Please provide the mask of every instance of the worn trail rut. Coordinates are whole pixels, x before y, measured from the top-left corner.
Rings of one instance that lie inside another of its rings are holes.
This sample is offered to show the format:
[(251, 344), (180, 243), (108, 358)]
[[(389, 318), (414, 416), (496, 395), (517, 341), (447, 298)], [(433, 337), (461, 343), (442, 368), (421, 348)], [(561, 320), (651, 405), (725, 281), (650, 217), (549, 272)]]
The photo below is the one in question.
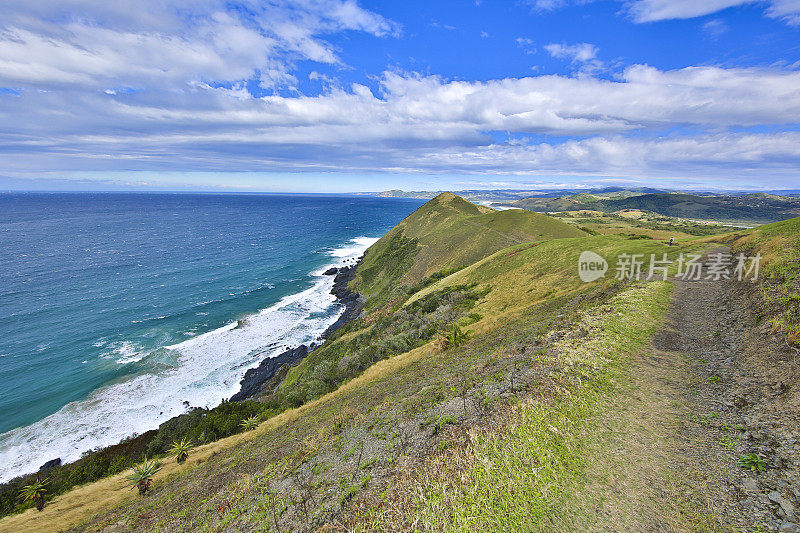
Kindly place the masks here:
[[(797, 354), (760, 321), (757, 289), (747, 281), (676, 281), (666, 322), (647, 350), (632, 357), (629, 388), (620, 393), (597, 443), (599, 457), (590, 468), (590, 485), (584, 496), (585, 530), (604, 531), (800, 531), (800, 392), (796, 384), (800, 371)], [(739, 465), (739, 458), (755, 453), (768, 465), (766, 471), (752, 472)]]

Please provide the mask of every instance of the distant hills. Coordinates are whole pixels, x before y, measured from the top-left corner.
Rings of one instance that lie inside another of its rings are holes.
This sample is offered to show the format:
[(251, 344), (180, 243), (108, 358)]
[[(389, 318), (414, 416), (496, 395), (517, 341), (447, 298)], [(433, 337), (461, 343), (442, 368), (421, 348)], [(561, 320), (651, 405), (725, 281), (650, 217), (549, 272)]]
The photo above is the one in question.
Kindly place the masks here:
[[(508, 201), (531, 197), (554, 198), (581, 193), (588, 193), (609, 196), (626, 196), (649, 193), (662, 192), (670, 192), (659, 189), (641, 188), (605, 187), (607, 188), (565, 189), (544, 189), (540, 190), (518, 189), (487, 190), (481, 189), (455, 191), (458, 195), (472, 202), (497, 202)], [(425, 199), (431, 199), (446, 191), (407, 191), (395, 189), (376, 193), (380, 197), (399, 197)]]
[(548, 212), (590, 210), (610, 213), (627, 210), (638, 210), (652, 212), (667, 216), (699, 220), (710, 220), (732, 223), (765, 223), (785, 220), (800, 215), (800, 198), (762, 193), (747, 194), (735, 196), (729, 195), (704, 196), (692, 194), (659, 192), (626, 196), (616, 198), (584, 193), (556, 198), (525, 198), (505, 203), (504, 205), (539, 212)]
[[(527, 189), (480, 189), (453, 191), (458, 195), (472, 202), (504, 202), (528, 198), (559, 198), (585, 194), (606, 198), (622, 198), (647, 194), (670, 193), (679, 193), (705, 197), (717, 197), (721, 196), (738, 197), (753, 194), (741, 191), (683, 191), (643, 187), (631, 187), (627, 188), (610, 186), (601, 188), (539, 189), (535, 190)], [(445, 191), (407, 191), (396, 189), (375, 193), (358, 193), (363, 194), (376, 195), (380, 197), (402, 197), (424, 199), (431, 199)], [(800, 197), (800, 188), (790, 190), (767, 190), (761, 191), (757, 194), (769, 194), (774, 196), (795, 197)]]
[[(800, 190), (767, 191), (758, 193), (730, 192), (684, 192), (647, 188), (606, 187), (589, 189), (507, 190), (467, 190), (456, 193), (469, 201), (500, 208), (513, 207), (543, 213), (590, 210), (608, 213), (637, 210), (655, 213), (666, 216), (695, 220), (705, 220), (732, 224), (755, 225), (785, 220), (800, 215)], [(391, 190), (376, 194), (383, 197), (402, 197), (430, 199), (442, 193), (434, 191), (413, 191)]]

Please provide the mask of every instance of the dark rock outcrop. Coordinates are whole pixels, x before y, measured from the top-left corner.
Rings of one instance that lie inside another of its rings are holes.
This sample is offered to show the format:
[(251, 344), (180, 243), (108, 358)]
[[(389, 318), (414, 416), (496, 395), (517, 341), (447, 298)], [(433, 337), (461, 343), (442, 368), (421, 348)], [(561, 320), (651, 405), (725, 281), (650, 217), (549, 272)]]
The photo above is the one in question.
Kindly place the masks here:
[(59, 466), (61, 466), (62, 462), (61, 458), (57, 458), (46, 462), (40, 467), (39, 472), (41, 472), (55, 468)]
[[(303, 359), (307, 354), (317, 348), (320, 343), (313, 343), (309, 346), (303, 345), (287, 350), (275, 357), (267, 358), (262, 361), (259, 366), (248, 370), (241, 381), (241, 389), (231, 397), (230, 401), (241, 401), (253, 398), (259, 395), (267, 384), (271, 382), (276, 375), (285, 365), (293, 366)], [(336, 297), (339, 304), (345, 307), (337, 321), (325, 330), (318, 340), (323, 341), (348, 322), (358, 316), (363, 307), (364, 299), (357, 292), (351, 291), (348, 287), (349, 283), (355, 276), (356, 270), (360, 261), (352, 265), (339, 268), (332, 268), (322, 273), (329, 276), (332, 269), (335, 274), (333, 286), (330, 292)]]
[(299, 347), (287, 350), (275, 357), (267, 358), (262, 361), (258, 367), (247, 370), (241, 382), (241, 390), (231, 397), (230, 401), (242, 401), (253, 397), (259, 393), (264, 383), (270, 380), (281, 367), (286, 364), (292, 365), (303, 359), (308, 353), (308, 348), (304, 345), (300, 345)]
[(321, 339), (327, 339), (335, 331), (350, 321), (358, 316), (363, 308), (364, 298), (356, 292), (349, 289), (348, 284), (354, 279), (359, 262), (353, 265), (340, 268), (335, 278), (331, 292), (337, 299), (340, 305), (344, 305), (345, 309), (341, 316), (321, 335)]

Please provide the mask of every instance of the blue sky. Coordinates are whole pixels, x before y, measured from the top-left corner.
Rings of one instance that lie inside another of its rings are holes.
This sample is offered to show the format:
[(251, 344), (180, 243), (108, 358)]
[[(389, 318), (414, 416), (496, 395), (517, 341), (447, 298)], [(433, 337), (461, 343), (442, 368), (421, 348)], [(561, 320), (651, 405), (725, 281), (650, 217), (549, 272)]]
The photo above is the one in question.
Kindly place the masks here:
[(390, 189), (538, 188), (621, 184), (694, 189), (800, 189), (800, 0), (557, 0), (432, 2), (408, 1), (291, 0), (286, 2), (199, 0), (140, 0), (122, 4), (96, 0), (7, 0), (0, 26), (0, 189), (95, 190), (144, 189), (343, 192)]

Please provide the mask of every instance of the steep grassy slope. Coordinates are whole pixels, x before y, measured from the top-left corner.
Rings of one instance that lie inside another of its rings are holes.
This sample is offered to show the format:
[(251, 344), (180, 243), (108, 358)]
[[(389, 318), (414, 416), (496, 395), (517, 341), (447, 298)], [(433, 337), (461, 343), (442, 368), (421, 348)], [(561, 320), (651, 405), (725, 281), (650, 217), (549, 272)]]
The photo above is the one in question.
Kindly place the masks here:
[[(75, 521), (82, 515), (74, 509), (85, 506), (84, 518), (104, 510), (115, 497), (124, 507), (96, 518), (93, 528), (117, 523), (120, 530), (179, 531), (224, 529), (234, 531), (305, 529), (337, 519), (355, 498), (378, 494), (394, 478), (397, 461), (417, 460), (462, 438), (451, 433), (488, 419), (534, 390), (547, 396), (572, 385), (567, 371), (574, 363), (548, 358), (543, 350), (553, 328), (564, 327), (575, 313), (601, 304), (624, 287), (612, 279), (584, 285), (576, 278), (576, 257), (588, 247), (604, 254), (661, 252), (664, 244), (616, 237), (582, 237), (523, 244), (504, 249), (424, 289), (396, 315), (418, 326), (420, 321), (460, 320), (472, 337), (464, 346), (444, 351), (428, 340), (400, 353), (391, 353), (328, 394), (270, 419), (251, 436), (241, 435), (203, 447), (182, 470), (170, 466), (168, 479), (158, 475), (153, 495), (140, 499), (121, 489), (121, 480), (112, 480), (56, 498), (41, 514), (24, 513), (0, 523), (0, 530), (41, 526), (40, 530), (71, 525), (60, 520), (67, 508)], [(369, 316), (343, 333), (338, 341), (347, 345), (344, 350), (317, 350), (318, 359), (302, 373), (316, 379), (341, 366), (336, 362), (362, 345), (373, 345), (372, 330), (395, 332), (399, 324), (369, 322)], [(365, 334), (358, 345), (347, 343)], [(463, 305), (473, 316), (457, 311)]]
[(485, 284), (478, 286), (470, 280), (459, 283), (451, 283), (436, 290), (426, 290), (423, 297), (417, 297), (400, 312), (395, 312), (412, 294), (466, 265), (472, 264), (511, 244), (522, 243), (527, 246), (558, 237), (586, 236), (581, 230), (545, 215), (518, 210), (497, 211), (470, 203), (453, 194), (443, 193), (419, 208), (394, 228), (368, 250), (353, 285), (367, 297), (367, 315), (350, 324), (288, 372), (268, 401), (281, 406), (296, 406), (325, 394), (378, 361), (423, 345), (454, 324), (465, 325), (475, 322), (480, 313), (471, 310), (490, 287)]
[[(616, 407), (630, 354), (647, 343), (669, 303), (669, 283), (632, 283), (614, 279), (614, 259), (620, 254), (683, 254), (716, 244), (709, 238), (670, 247), (656, 240), (568, 234), (561, 238), (543, 238), (565, 229), (548, 218), (501, 215), (446, 195), (404, 222), (394, 234), (371, 248), (363, 268), (382, 267), (359, 282), (373, 289), (371, 299), (399, 298), (391, 310), (377, 305), (292, 369), (265, 403), (284, 410), (253, 431), (204, 446), (182, 467), (171, 466), (156, 478), (152, 494), (140, 499), (121, 489), (120, 479), (109, 479), (54, 499), (42, 513), (31, 511), (0, 521), (0, 531), (45, 531), (82, 525), (76, 530), (161, 531), (311, 531), (326, 524), (348, 530), (514, 530), (527, 531), (584, 530), (571, 521), (586, 508), (570, 497), (586, 489), (586, 469), (592, 457), (615, 453), (592, 441), (609, 410)], [(761, 232), (740, 232), (740, 246), (779, 251), (778, 242), (797, 243), (798, 221)], [(577, 258), (584, 249), (599, 253), (611, 263), (606, 278), (583, 284), (577, 276)], [(538, 223), (535, 239), (494, 250), (500, 235), (532, 235), (532, 228), (514, 234), (532, 219)], [(469, 335), (465, 343), (451, 348), (437, 343), (438, 333), (459, 325)], [(450, 250), (447, 237), (469, 223), (477, 223), (470, 237), (455, 241), (465, 249)], [(404, 277), (429, 255), (433, 258), (412, 286)], [(675, 516), (676, 530), (690, 530), (696, 515)], [(455, 265), (458, 257), (477, 258), (458, 271), (430, 276)], [(379, 272), (396, 272), (400, 279), (381, 280)]]
[[(77, 484), (93, 481), (124, 470), (144, 457), (162, 454), (174, 439), (207, 442), (238, 432), (241, 419), (254, 415), (268, 416), (313, 400), (332, 390), (378, 361), (413, 349), (426, 343), (457, 321), (463, 325), (471, 320), (469, 311), (481, 294), (464, 287), (450, 287), (395, 316), (359, 320), (340, 331), (320, 349), (315, 351), (299, 365), (281, 373), (282, 381), (269, 391), (263, 402), (252, 406), (235, 403), (220, 406), (209, 412), (197, 412), (163, 424), (155, 438), (152, 433), (119, 447), (121, 453), (114, 448), (51, 472), (49, 490), (50, 495), (62, 493)], [(416, 238), (412, 242), (396, 230), (371, 249), (369, 256), (385, 267), (376, 283), (405, 299), (410, 294), (402, 280), (409, 269), (425, 270), (423, 262), (433, 268), (455, 261), (471, 262), (511, 243), (523, 242), (559, 234), (583, 235), (581, 231), (545, 216), (521, 211), (503, 213), (467, 202), (453, 194), (442, 194), (407, 218), (401, 226)], [(0, 510), (4, 514), (19, 509), (16, 497), (21, 486), (32, 481), (30, 476), (0, 488)], [(436, 313), (438, 302), (446, 297), (448, 303), (447, 312)], [(368, 304), (376, 306), (382, 302), (375, 295)]]
[(464, 267), (500, 249), (516, 244), (553, 238), (576, 237), (586, 235), (581, 230), (555, 219), (540, 214), (518, 210), (497, 211), (473, 204), (451, 193), (442, 193), (415, 211), (384, 236), (368, 250), (352, 286), (370, 299), (369, 307), (376, 307), (398, 296), (395, 292), (402, 284), (411, 285), (436, 272)]

